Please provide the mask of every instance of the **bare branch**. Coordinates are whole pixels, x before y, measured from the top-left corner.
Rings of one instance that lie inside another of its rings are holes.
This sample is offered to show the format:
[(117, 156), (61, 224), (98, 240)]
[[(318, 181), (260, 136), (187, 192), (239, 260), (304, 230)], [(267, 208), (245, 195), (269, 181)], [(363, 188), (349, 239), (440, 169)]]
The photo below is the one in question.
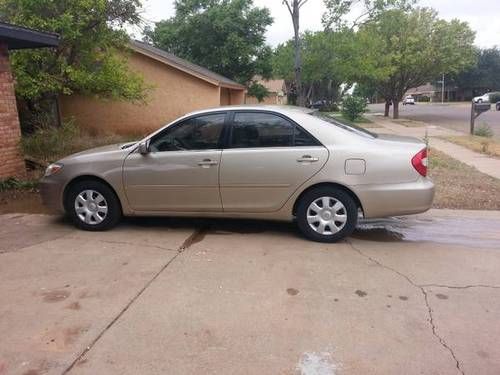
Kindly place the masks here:
[(286, 5), (291, 16), (293, 17), (293, 12), (289, 3), (288, 0), (283, 0), (282, 3)]
[(299, 2), (298, 7), (300, 8), (310, 0), (299, 0)]

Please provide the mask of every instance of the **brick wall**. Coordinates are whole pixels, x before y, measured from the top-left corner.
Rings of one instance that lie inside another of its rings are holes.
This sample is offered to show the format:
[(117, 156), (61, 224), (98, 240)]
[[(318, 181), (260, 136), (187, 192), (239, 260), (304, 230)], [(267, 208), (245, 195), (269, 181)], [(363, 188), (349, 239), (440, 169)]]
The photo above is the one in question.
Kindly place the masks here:
[(0, 41), (0, 179), (4, 179), (12, 176), (19, 177), (25, 176), (25, 166), (19, 143), (21, 135), (16, 102), (13, 79), (10, 67), (8, 51), (6, 45)]

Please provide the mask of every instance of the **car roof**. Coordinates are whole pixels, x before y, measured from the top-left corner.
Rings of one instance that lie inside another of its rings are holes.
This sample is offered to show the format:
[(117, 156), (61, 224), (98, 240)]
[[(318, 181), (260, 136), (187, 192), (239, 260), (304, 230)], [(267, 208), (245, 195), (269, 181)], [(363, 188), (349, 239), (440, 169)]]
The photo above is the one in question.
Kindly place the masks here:
[(224, 106), (209, 108), (192, 112), (186, 115), (188, 116), (213, 112), (226, 111), (238, 111), (240, 110), (277, 112), (277, 113), (293, 115), (293, 113), (311, 113), (316, 111), (316, 109), (295, 106), (289, 105), (231, 105), (229, 106)]

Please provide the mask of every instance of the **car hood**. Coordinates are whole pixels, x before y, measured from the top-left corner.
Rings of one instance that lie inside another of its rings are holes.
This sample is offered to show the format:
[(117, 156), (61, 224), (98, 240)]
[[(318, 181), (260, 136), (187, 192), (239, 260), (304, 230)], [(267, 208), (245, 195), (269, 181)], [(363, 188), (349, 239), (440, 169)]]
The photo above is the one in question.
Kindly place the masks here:
[(130, 142), (126, 143), (121, 143), (102, 146), (82, 151), (68, 156), (60, 161), (66, 161), (70, 159), (77, 159), (89, 157), (94, 156), (98, 156), (112, 153), (121, 152), (127, 152), (131, 151), (131, 147), (137, 143), (135, 142)]

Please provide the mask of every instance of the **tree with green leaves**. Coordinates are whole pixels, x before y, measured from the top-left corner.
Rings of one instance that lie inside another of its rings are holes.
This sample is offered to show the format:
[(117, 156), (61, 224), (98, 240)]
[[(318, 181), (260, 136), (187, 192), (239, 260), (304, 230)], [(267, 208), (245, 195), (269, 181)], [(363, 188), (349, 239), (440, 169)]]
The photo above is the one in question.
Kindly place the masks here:
[(175, 7), (176, 12), (174, 17), (156, 23), (154, 28), (146, 30), (146, 40), (152, 42), (157, 47), (244, 84), (249, 84), (255, 75), (259, 75), (265, 78), (270, 78), (271, 68), (270, 60), (272, 52), (271, 48), (265, 44), (265, 30), (273, 21), (267, 8), (261, 8), (253, 6), (253, 0), (175, 0)]
[[(338, 98), (340, 86), (344, 83), (352, 83), (350, 78), (356, 70), (353, 64), (353, 33), (350, 29), (339, 32), (335, 31), (305, 32), (301, 38), (301, 48), (302, 64), (301, 71), (303, 86), (303, 95), (305, 100), (310, 102), (320, 99), (326, 99), (333, 102)], [(294, 41), (290, 40), (276, 48), (273, 60), (274, 75), (290, 82), (295, 80), (294, 50), (295, 46)]]
[(140, 4), (139, 0), (0, 0), (0, 20), (7, 22), (44, 31), (58, 33), (60, 37), (60, 45), (54, 49), (41, 49), (16, 51), (12, 53), (11, 60), (16, 81), (16, 93), (31, 113), (44, 110), (44, 104), (62, 94), (78, 93), (123, 100), (141, 100), (145, 98), (146, 90), (142, 77), (128, 69), (125, 55), (116, 52), (125, 50), (129, 38), (124, 29), (125, 25), (140, 23), (139, 11)]
[[(476, 63), (468, 69), (450, 78), (450, 83), (454, 84), (458, 89), (457, 91), (462, 94), (461, 100), (467, 99), (463, 96), (466, 90), (470, 90), (469, 96), (474, 96), (481, 95), (487, 92), (496, 91), (500, 91), (500, 49), (493, 47), (494, 48), (482, 49), (477, 49), (475, 53), (476, 57)], [(473, 97), (466, 97), (470, 100)]]
[[(354, 29), (371, 20), (375, 19), (383, 12), (390, 9), (410, 10), (418, 0), (323, 0), (326, 10), (322, 18), (322, 22), (325, 30), (349, 28)], [(356, 9), (358, 12), (353, 14)]]
[(425, 84), (441, 74), (456, 74), (474, 63), (474, 42), (475, 34), (466, 23), (456, 20), (446, 21), (438, 18), (434, 10), (427, 8), (417, 8), (412, 10), (398, 9), (392, 9), (382, 12), (375, 18), (365, 23), (358, 31), (358, 41), (359, 55), (365, 55), (370, 69), (359, 69), (357, 82), (376, 86), (378, 92), (386, 101), (385, 115), (389, 115), (389, 108), (392, 103), (394, 119), (399, 117), (399, 105), (408, 89)]

